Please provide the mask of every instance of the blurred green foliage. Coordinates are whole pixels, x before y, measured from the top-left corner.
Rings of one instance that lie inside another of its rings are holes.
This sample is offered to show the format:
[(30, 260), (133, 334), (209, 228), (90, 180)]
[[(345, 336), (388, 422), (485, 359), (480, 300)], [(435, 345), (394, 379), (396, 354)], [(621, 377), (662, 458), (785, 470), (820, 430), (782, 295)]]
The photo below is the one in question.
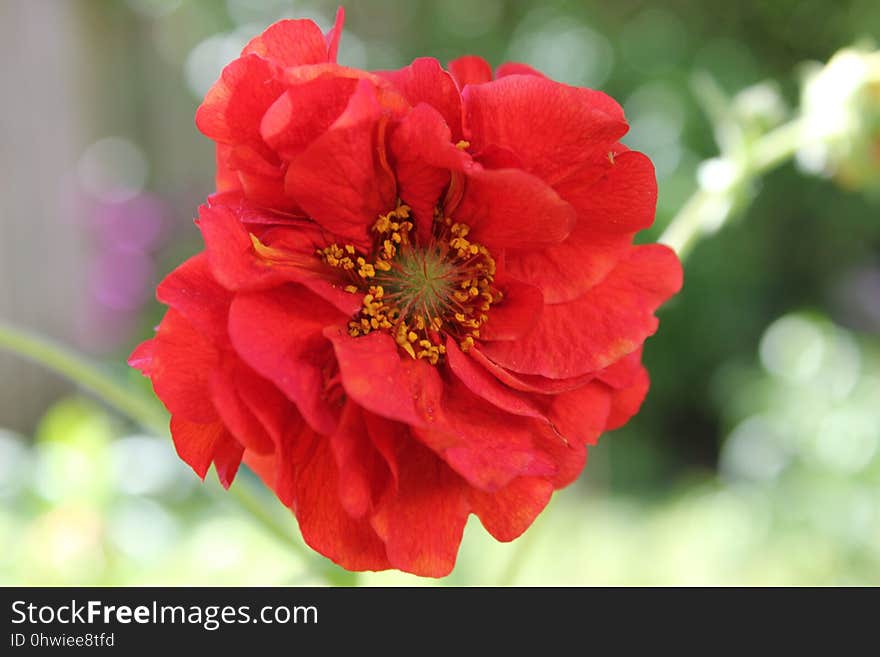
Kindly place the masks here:
[[(880, 227), (876, 201), (788, 165), (748, 186), (740, 217), (700, 244), (687, 261), (684, 291), (661, 311), (661, 330), (646, 345), (645, 359), (654, 383), (643, 409), (625, 428), (603, 438), (579, 483), (561, 493), (521, 541), (501, 546), (470, 525), (450, 584), (880, 584), (880, 268)], [(880, 31), (880, 5), (872, 0), (703, 3), (694, 0), (593, 2), (371, 0), (349, 4), (340, 62), (367, 68), (397, 68), (424, 54), (446, 60), (471, 52), (497, 63), (524, 60), (563, 82), (602, 88), (623, 103), (632, 128), (625, 143), (649, 154), (656, 164), (660, 191), (656, 225), (639, 240), (654, 241), (695, 188), (697, 164), (718, 153), (718, 130), (693, 89), (696, 74), (707, 74), (726, 95), (771, 79), (780, 120), (798, 103), (802, 65)], [(74, 399), (51, 408), (30, 441), (11, 434), (0, 434), (0, 541), (0, 582), (35, 584), (235, 584), (316, 583), (303, 562), (225, 503), (214, 482), (199, 484), (164, 440), (138, 435), (90, 402)], [(97, 39), (96, 71), (109, 83), (96, 93), (94, 122), (138, 142), (152, 165), (151, 190), (171, 202), (180, 221), (175, 240), (160, 256), (165, 270), (200, 248), (196, 231), (186, 222), (212, 185), (213, 161), (209, 141), (197, 135), (191, 119), (202, 93), (245, 40), (281, 16), (307, 16), (329, 25), (336, 3), (269, 0), (85, 0), (77, 4), (79, 17)], [(138, 341), (156, 323), (163, 309), (155, 304), (143, 313)], [(365, 575), (364, 583), (411, 583), (415, 579), (397, 574)]]

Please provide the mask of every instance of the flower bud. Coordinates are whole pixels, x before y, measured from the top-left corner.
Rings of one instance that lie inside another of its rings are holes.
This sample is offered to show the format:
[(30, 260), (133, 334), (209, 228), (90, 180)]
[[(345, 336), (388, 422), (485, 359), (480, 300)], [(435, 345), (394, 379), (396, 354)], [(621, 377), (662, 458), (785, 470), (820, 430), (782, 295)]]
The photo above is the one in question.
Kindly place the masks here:
[(815, 66), (807, 72), (802, 90), (803, 142), (797, 153), (797, 161), (805, 170), (830, 176), (847, 189), (873, 189), (880, 192), (880, 51), (861, 48), (848, 48), (837, 52), (825, 66)]

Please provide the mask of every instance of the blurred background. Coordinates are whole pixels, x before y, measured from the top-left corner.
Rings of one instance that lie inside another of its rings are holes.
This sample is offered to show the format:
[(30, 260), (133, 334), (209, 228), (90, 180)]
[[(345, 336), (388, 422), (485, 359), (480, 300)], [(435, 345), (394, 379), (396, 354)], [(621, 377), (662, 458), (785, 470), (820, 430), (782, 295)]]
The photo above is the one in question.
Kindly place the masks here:
[[(639, 239), (655, 241), (694, 192), (723, 192), (724, 211), (715, 215), (716, 233), (701, 240), (687, 257), (684, 291), (661, 311), (661, 331), (646, 344), (645, 358), (654, 383), (642, 411), (626, 428), (604, 436), (579, 481), (559, 494), (523, 539), (498, 545), (473, 521), (466, 530), (458, 566), (446, 584), (880, 584), (880, 151), (880, 129), (841, 148), (809, 145), (767, 175), (726, 181), (719, 152), (737, 153), (814, 101), (841, 100), (852, 67), (828, 72), (812, 97), (803, 86), (840, 49), (880, 34), (880, 4), (872, 0), (826, 2), (811, 0), (709, 4), (695, 0), (594, 2), (371, 0), (349, 3), (339, 62), (369, 69), (397, 68), (424, 54), (445, 61), (465, 53), (480, 54), (495, 66), (507, 60), (525, 61), (559, 81), (602, 89), (622, 102), (632, 128), (624, 142), (654, 159), (660, 190), (656, 226)], [(0, 319), (55, 339), (97, 359), (131, 385), (149, 389), (123, 362), (162, 316), (152, 292), (163, 275), (202, 246), (191, 218), (212, 187), (213, 145), (195, 130), (193, 115), (204, 93), (247, 40), (281, 17), (311, 17), (328, 29), (337, 3), (280, 0), (0, 0)], [(252, 521), (210, 477), (205, 485), (177, 458), (168, 439), (150, 436), (59, 377), (0, 349), (0, 584), (321, 584), (316, 562)], [(408, 575), (362, 574), (362, 584), (431, 584)], [(294, 521), (267, 496), (257, 500), (298, 540)], [(812, 115), (821, 130), (828, 126), (828, 107)], [(880, 82), (870, 94), (880, 107)]]

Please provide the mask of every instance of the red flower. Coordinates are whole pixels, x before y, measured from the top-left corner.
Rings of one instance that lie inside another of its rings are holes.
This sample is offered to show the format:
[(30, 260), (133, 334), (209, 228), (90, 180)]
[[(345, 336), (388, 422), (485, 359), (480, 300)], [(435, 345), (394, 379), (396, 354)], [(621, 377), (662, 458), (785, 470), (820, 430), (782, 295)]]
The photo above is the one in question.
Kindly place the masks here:
[(601, 432), (621, 426), (638, 410), (649, 384), (640, 361), (643, 341), (658, 328), (654, 310), (681, 286), (681, 270), (674, 253), (659, 245), (632, 246), (633, 234), (653, 221), (657, 185), (649, 158), (618, 143), (628, 128), (619, 105), (600, 92), (557, 84), (522, 64), (505, 64), (495, 74), (481, 58), (463, 57), (444, 69), (434, 59), (419, 59), (399, 71), (370, 73), (334, 64), (343, 14), (326, 38), (311, 21), (281, 21), (252, 41), (212, 88), (197, 114), (198, 128), (217, 142), (218, 190), (198, 212), (206, 251), (185, 262), (159, 285), (158, 298), (170, 307), (154, 338), (137, 348), (130, 362), (151, 377), (155, 390), (172, 414), (171, 428), (178, 453), (203, 477), (212, 462), (227, 487), (243, 458), (296, 514), (304, 537), (313, 548), (350, 570), (395, 568), (432, 577), (451, 572), (467, 516), (473, 512), (496, 539), (510, 541), (525, 531), (556, 490), (574, 481)]

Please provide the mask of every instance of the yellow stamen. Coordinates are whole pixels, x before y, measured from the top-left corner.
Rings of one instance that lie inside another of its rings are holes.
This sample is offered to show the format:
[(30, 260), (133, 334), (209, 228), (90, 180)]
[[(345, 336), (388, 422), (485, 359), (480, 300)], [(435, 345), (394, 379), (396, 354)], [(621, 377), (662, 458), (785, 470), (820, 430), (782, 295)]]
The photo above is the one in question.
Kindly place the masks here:
[[(465, 353), (473, 348), (488, 317), (491, 306), (502, 300), (502, 294), (493, 284), (497, 264), (484, 246), (468, 239), (470, 227), (446, 217), (438, 207), (434, 213), (433, 242), (426, 245), (412, 244), (414, 226), (410, 219), (411, 209), (400, 202), (395, 209), (378, 217), (372, 228), (374, 243), (371, 255), (362, 253), (354, 246), (332, 244), (316, 251), (325, 264), (340, 271), (340, 276), (345, 277), (344, 291), (363, 294), (360, 312), (349, 322), (348, 330), (351, 337), (360, 337), (377, 330), (388, 331), (401, 349), (414, 359), (424, 359), (435, 366), (446, 354), (445, 336), (453, 337)], [(467, 142), (459, 142), (458, 148), (468, 148)]]

